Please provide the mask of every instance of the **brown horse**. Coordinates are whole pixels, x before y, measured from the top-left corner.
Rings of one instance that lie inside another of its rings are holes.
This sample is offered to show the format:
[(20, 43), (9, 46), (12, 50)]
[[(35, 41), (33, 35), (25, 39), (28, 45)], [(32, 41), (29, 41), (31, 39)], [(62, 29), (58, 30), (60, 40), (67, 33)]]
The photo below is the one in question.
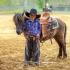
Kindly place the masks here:
[[(51, 25), (50, 26), (48, 24), (43, 24), (43, 21), (41, 25), (44, 26), (42, 28), (40, 37), (40, 40), (43, 41), (54, 38), (55, 40), (58, 44), (59, 45), (59, 54), (58, 54), (58, 58), (66, 58), (67, 57), (67, 53), (66, 53), (66, 31), (67, 31), (67, 27), (66, 27), (66, 24), (61, 19), (56, 18), (56, 19), (59, 25), (59, 27), (54, 29), (50, 28), (52, 29), (48, 28), (48, 26), (51, 27)], [(22, 14), (16, 14), (13, 19), (14, 19), (14, 22), (16, 26), (16, 32), (17, 32), (17, 34), (19, 34), (20, 35), (21, 33), (24, 33), (25, 36), (26, 37), (26, 32), (27, 31), (26, 28), (24, 24), (26, 22), (26, 20), (28, 20), (29, 17), (29, 14), (27, 12), (26, 15), (28, 15), (28, 18), (24, 16), (24, 14), (22, 15)], [(43, 31), (42, 30), (44, 30), (45, 31), (45, 36), (43, 36)], [(37, 16), (38, 19), (40, 16)], [(23, 18), (23, 19), (22, 19)], [(54, 23), (54, 22), (53, 22)], [(52, 24), (52, 23), (51, 23)], [(47, 26), (48, 25), (48, 26)], [(44, 29), (43, 28), (44, 28)], [(50, 30), (49, 29), (50, 29)]]

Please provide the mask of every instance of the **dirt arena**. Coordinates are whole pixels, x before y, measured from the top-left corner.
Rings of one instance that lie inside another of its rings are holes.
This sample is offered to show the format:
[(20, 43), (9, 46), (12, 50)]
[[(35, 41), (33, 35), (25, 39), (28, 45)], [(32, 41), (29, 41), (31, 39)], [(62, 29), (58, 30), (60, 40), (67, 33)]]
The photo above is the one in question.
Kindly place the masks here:
[(44, 43), (42, 47), (41, 45), (41, 53), (40, 62), (41, 62), (40, 66), (34, 66), (36, 67), (31, 66), (25, 67), (24, 65), (24, 61), (23, 63), (24, 59), (24, 51), (25, 43), (25, 39), (23, 35), (17, 35), (15, 30), (15, 26), (13, 22), (13, 15), (0, 15), (0, 70), (70, 70), (70, 15), (66, 14), (52, 14), (60, 18), (64, 21), (66, 22), (67, 28), (67, 52), (68, 56), (67, 59), (63, 59), (65, 60), (61, 59), (61, 60), (57, 59), (58, 51), (59, 48), (57, 44), (53, 38), (53, 44), (51, 44), (51, 42), (49, 40)]

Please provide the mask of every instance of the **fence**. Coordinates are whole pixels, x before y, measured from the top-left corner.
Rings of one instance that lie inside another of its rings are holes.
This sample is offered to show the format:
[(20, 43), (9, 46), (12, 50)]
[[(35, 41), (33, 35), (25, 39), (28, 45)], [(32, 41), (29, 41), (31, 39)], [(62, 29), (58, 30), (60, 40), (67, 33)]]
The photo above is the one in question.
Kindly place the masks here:
[[(48, 4), (52, 6), (52, 10), (55, 11), (63, 11), (70, 12), (70, 0), (58, 0), (60, 1), (56, 0), (10, 0), (11, 3), (8, 5), (0, 5), (0, 12), (6, 11), (11, 12), (9, 11), (16, 12), (22, 12), (23, 10), (27, 10), (32, 8), (36, 8), (38, 11), (42, 11), (43, 9), (41, 8), (45, 7), (45, 4), (48, 3), (50, 3)], [(44, 4), (42, 6), (44, 7), (40, 8), (39, 7), (40, 4)], [(15, 3), (14, 4), (14, 2), (15, 2)], [(39, 2), (40, 2), (40, 3), (39, 4)]]

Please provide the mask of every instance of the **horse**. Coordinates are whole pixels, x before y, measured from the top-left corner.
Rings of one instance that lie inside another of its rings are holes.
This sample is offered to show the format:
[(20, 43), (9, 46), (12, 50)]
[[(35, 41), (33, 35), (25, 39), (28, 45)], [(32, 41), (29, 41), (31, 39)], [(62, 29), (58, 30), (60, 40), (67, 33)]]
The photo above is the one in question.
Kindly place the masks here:
[[(43, 35), (42, 31), (41, 29), (40, 40), (43, 41), (44, 41), (54, 38), (57, 43), (59, 46), (59, 52), (57, 57), (60, 58), (66, 58), (67, 57), (66, 46), (66, 34), (67, 28), (65, 22), (64, 23), (61, 19), (57, 18), (56, 19), (59, 25), (59, 27), (54, 29), (48, 30), (48, 26), (47, 28), (46, 25), (48, 24), (44, 25), (46, 24), (43, 24), (43, 21), (41, 25), (43, 25), (44, 28), (46, 27), (47, 29), (45, 29), (43, 30), (46, 30), (46, 34), (44, 38)], [(29, 19), (25, 17), (24, 18), (24, 14), (20, 14), (18, 13), (14, 15), (13, 19), (16, 27), (16, 31), (19, 36), (21, 33), (25, 33), (24, 34), (26, 38), (26, 31), (27, 31), (25, 26), (24, 23), (27, 22), (25, 21)], [(29, 14), (27, 13), (25, 14), (28, 15), (29, 18)], [(40, 16), (37, 16), (38, 19)], [(22, 18), (22, 19), (21, 20), (21, 18)], [(54, 23), (54, 22), (53, 21), (53, 23)]]

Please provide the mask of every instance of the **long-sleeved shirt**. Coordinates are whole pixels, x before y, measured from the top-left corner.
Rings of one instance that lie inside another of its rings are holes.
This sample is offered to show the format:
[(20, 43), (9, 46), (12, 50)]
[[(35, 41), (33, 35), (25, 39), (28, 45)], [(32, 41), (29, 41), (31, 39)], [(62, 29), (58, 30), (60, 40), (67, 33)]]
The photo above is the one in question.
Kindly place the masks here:
[(28, 31), (28, 33), (27, 31), (28, 35), (39, 36), (41, 32), (41, 28), (40, 21), (37, 19), (33, 20), (35, 21), (29, 20), (27, 20), (25, 24)]

